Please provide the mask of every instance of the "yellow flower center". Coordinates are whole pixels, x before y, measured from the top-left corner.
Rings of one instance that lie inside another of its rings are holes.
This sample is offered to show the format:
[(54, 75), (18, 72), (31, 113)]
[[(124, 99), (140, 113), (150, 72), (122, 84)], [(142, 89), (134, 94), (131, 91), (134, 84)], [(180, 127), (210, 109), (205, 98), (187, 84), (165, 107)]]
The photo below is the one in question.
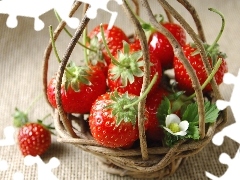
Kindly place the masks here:
[(179, 127), (178, 123), (170, 123), (170, 124), (168, 128), (174, 133), (179, 132), (180, 131), (180, 127)]

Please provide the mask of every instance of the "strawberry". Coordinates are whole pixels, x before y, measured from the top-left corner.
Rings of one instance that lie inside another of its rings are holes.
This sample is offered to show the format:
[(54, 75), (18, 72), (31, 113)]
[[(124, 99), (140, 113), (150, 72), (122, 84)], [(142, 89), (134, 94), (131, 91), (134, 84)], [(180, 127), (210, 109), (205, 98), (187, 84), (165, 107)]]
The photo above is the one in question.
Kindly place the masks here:
[[(195, 46), (188, 44), (183, 47), (183, 52), (195, 71), (199, 81), (201, 85), (202, 84), (206, 81), (207, 77), (203, 63), (202, 59), (199, 53), (195, 54), (193, 53), (196, 53), (197, 49)], [(175, 80), (176, 78), (178, 88), (185, 91), (187, 93), (185, 94), (190, 94), (194, 92), (194, 89), (193, 89), (191, 80), (185, 68), (180, 60), (176, 57), (174, 59), (174, 64)], [(219, 68), (214, 77), (216, 81), (216, 82), (219, 86), (222, 83), (223, 79), (223, 75), (228, 71), (227, 64), (225, 60), (225, 55), (221, 53), (220, 54), (216, 49), (214, 50), (215, 56), (215, 60), (213, 59), (214, 57), (209, 56), (208, 59), (211, 66), (214, 66), (214, 62), (216, 62), (216, 58), (222, 58), (222, 62)], [(203, 92), (210, 92), (212, 89), (210, 82), (203, 90)], [(217, 55), (216, 52), (217, 51)]]
[[(219, 51), (219, 48), (218, 41), (220, 38), (224, 29), (225, 23), (225, 19), (223, 15), (219, 12), (213, 8), (209, 8), (209, 10), (214, 12), (221, 16), (222, 21), (222, 25), (218, 35), (212, 45), (205, 43), (203, 45), (207, 54), (208, 58), (208, 60), (211, 66), (214, 67), (218, 59), (221, 58), (222, 62), (215, 75), (214, 76), (215, 79), (217, 84), (219, 85), (221, 84), (223, 80), (223, 76), (228, 70), (227, 64), (225, 60), (226, 56), (227, 55)], [(184, 54), (192, 66), (196, 73), (198, 79), (201, 85), (206, 82), (207, 76), (203, 63), (203, 61), (195, 44), (188, 44), (183, 47)], [(176, 56), (174, 59), (174, 66), (175, 78), (178, 84), (179, 89), (186, 91), (186, 95), (194, 92), (190, 78), (185, 68), (178, 58)], [(206, 87), (204, 87), (203, 92), (207, 92), (212, 91), (212, 87), (211, 86), (208, 82), (205, 83), (208, 83)]]
[[(114, 26), (110, 29), (108, 29), (108, 24), (103, 24), (102, 26), (104, 30), (104, 35), (106, 39), (107, 43), (112, 55), (116, 55), (118, 49), (121, 49), (123, 46), (122, 40), (128, 42), (128, 38), (124, 32), (123, 30), (116, 26)], [(96, 26), (89, 34), (89, 38), (92, 39), (97, 38), (99, 43), (98, 43), (96, 48), (99, 49), (100, 52), (102, 52), (102, 55), (108, 65), (111, 61), (111, 58), (109, 57), (107, 52), (102, 43), (102, 38), (101, 33), (100, 26)]]
[[(109, 66), (107, 81), (108, 81), (108, 85), (111, 91), (117, 90), (118, 91), (123, 93), (126, 92), (139, 96), (141, 91), (143, 81), (143, 77), (144, 71), (143, 66), (144, 62), (143, 61), (141, 47), (138, 40), (133, 44), (129, 44), (125, 42), (122, 50), (118, 52), (118, 56), (117, 54), (116, 59), (117, 62), (113, 61), (112, 62)], [(151, 54), (150, 55), (150, 60), (151, 64), (150, 69), (150, 78), (152, 79), (155, 74), (157, 73), (158, 75), (158, 79), (154, 86), (153, 85), (152, 90), (156, 88), (160, 81), (162, 74), (161, 66), (158, 61), (156, 57)]]
[[(106, 92), (106, 81), (105, 76), (101, 70), (96, 68), (89, 69), (91, 68), (77, 66), (71, 63), (66, 69), (62, 86), (61, 87), (61, 95), (63, 108), (65, 112), (70, 113), (78, 113), (82, 114), (85, 113), (89, 113), (92, 104), (98, 96)], [(50, 80), (47, 89), (47, 96), (49, 101), (51, 105), (55, 108), (57, 107), (56, 102), (55, 93), (56, 81), (55, 77)]]
[[(114, 148), (124, 147), (128, 147), (134, 143), (138, 138), (137, 114), (138, 112), (137, 104), (131, 105), (132, 103), (136, 101), (138, 97), (134, 95), (126, 93), (120, 93), (116, 91), (114, 92), (109, 92), (99, 96), (93, 104), (90, 113), (89, 118), (89, 122), (90, 128), (92, 135), (97, 142), (104, 146)], [(124, 106), (129, 105), (127, 108)], [(146, 113), (146, 118), (147, 116), (147, 110)]]
[(14, 126), (18, 128), (19, 128), (18, 135), (17, 133), (17, 138), (20, 150), (24, 157), (25, 156), (30, 155), (34, 156), (41, 155), (46, 152), (51, 144), (51, 134), (53, 134), (52, 130), (55, 128), (50, 125), (52, 124), (46, 125), (43, 124), (43, 120), (50, 116), (49, 115), (45, 116), (42, 120), (37, 120), (37, 122), (29, 122), (28, 113), (26, 112), (20, 111), (20, 110), (16, 108), (13, 116), (14, 118)]
[[(173, 62), (174, 54), (172, 46), (168, 40), (166, 36), (165, 36), (161, 33), (157, 31), (153, 31), (149, 38), (148, 45), (149, 43), (149, 51), (154, 54), (158, 57), (163, 69), (171, 69), (173, 66)], [(186, 34), (184, 29), (179, 25), (178, 24), (165, 22), (166, 23), (162, 23), (163, 26), (168, 30), (169, 30), (179, 43), (182, 47), (183, 46), (186, 44)]]
[(160, 126), (159, 119), (158, 121), (157, 115), (157, 111), (160, 104), (164, 97), (168, 95), (169, 94), (167, 90), (164, 89), (159, 87), (151, 94), (147, 97), (146, 104), (146, 109), (148, 112), (148, 124), (146, 132), (146, 136), (148, 140), (156, 142), (161, 142), (164, 134), (163, 135), (163, 130)]
[(23, 155), (23, 156), (32, 155), (32, 156), (41, 155), (45, 152), (46, 152), (49, 147), (51, 144), (51, 134), (50, 132), (43, 124), (39, 123), (28, 123), (23, 126), (20, 129), (17, 137), (20, 149)]
[[(89, 117), (89, 122), (90, 130), (94, 139), (99, 143), (104, 146), (114, 148), (129, 148), (137, 140), (139, 135), (137, 119), (138, 115), (138, 103), (145, 98), (146, 98), (155, 82), (157, 81), (157, 75), (155, 75), (144, 93), (139, 96), (134, 95), (127, 92), (121, 93), (116, 91), (108, 92), (98, 97), (92, 106)], [(144, 128), (147, 129), (148, 127), (148, 112), (145, 108), (143, 113), (145, 118), (144, 124)]]

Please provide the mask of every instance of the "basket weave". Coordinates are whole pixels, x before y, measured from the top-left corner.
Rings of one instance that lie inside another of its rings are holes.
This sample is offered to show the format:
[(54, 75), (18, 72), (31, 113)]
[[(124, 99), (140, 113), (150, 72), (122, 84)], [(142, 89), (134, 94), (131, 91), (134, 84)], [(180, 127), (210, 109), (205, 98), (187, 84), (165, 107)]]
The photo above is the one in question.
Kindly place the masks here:
[[(175, 55), (181, 60), (190, 76), (196, 95), (196, 101), (198, 105), (200, 140), (196, 141), (187, 141), (181, 140), (171, 148), (162, 146), (156, 147), (147, 147), (147, 145), (143, 123), (143, 111), (145, 104), (144, 100), (139, 103), (139, 113), (138, 117), (139, 121), (139, 135), (140, 143), (139, 147), (132, 149), (113, 149), (104, 147), (97, 143), (92, 137), (86, 120), (84, 120), (84, 115), (80, 115), (66, 114), (63, 109), (60, 97), (60, 92), (63, 74), (66, 66), (73, 50), (84, 29), (91, 20), (85, 15), (70, 42), (63, 57), (58, 69), (56, 91), (57, 109), (54, 109), (54, 121), (55, 127), (59, 136), (59, 142), (72, 144), (83, 150), (95, 155), (104, 170), (110, 173), (122, 176), (130, 176), (136, 178), (161, 178), (173, 174), (184, 161), (188, 157), (198, 153), (210, 142), (216, 130), (221, 128), (227, 122), (227, 113), (225, 110), (220, 113), (217, 121), (209, 126), (205, 126), (204, 117), (204, 98), (202, 93), (200, 84), (192, 67), (186, 59), (179, 44), (170, 33), (157, 22), (152, 13), (147, 0), (141, 0), (141, 6), (145, 9), (151, 24), (159, 31), (166, 36), (174, 48)], [(170, 22), (173, 16), (182, 26), (196, 44), (204, 63), (207, 74), (210, 74), (212, 69), (208, 61), (203, 45), (205, 39), (201, 23), (195, 10), (187, 0), (178, 0), (191, 14), (195, 22), (198, 32), (198, 36), (180, 14), (169, 4), (164, 0), (158, 0), (160, 6), (162, 6), (166, 13)], [(123, 8), (126, 14), (131, 20), (140, 41), (143, 52), (143, 57), (145, 61), (145, 70), (149, 67), (149, 61), (146, 37), (138, 21), (133, 14), (125, 0), (123, 0)], [(51, 39), (44, 53), (43, 78), (44, 92), (47, 92), (47, 81), (49, 59), (52, 49)], [(211, 82), (213, 90), (211, 97), (213, 100), (222, 98), (214, 78)], [(64, 28), (66, 24), (63, 20), (54, 31), (54, 40), (56, 40)], [(69, 15), (71, 17), (81, 5), (86, 5), (80, 2), (75, 2)], [(149, 74), (144, 73), (143, 92), (149, 83)], [(136, 7), (137, 12), (139, 8), (138, 0), (133, 0)]]

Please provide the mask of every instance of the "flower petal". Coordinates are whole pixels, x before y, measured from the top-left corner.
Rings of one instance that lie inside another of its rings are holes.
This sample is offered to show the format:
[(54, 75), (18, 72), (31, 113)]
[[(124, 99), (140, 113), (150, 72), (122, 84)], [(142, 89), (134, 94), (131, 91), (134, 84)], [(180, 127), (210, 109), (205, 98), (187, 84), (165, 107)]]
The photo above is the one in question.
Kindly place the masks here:
[(182, 120), (179, 124), (179, 127), (181, 131), (186, 131), (188, 129), (189, 125), (188, 121), (184, 120), (183, 122)]
[(175, 114), (169, 114), (171, 115), (167, 115), (165, 123), (167, 128), (168, 127), (170, 127), (168, 126), (172, 123), (178, 123), (178, 125), (181, 121), (179, 117)]
[(174, 134), (169, 128), (163, 127), (165, 130), (174, 135)]
[(185, 131), (179, 131), (181, 132), (172, 133), (175, 135), (184, 136), (188, 133)]

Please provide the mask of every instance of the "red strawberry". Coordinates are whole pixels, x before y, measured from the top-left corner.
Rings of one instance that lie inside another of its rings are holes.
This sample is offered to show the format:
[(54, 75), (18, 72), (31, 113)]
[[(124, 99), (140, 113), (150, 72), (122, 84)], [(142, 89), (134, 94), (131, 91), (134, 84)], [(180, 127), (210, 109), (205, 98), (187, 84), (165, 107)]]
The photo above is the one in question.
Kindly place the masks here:
[(43, 125), (39, 123), (27, 123), (19, 129), (18, 137), (18, 140), (21, 152), (22, 152), (23, 156), (31, 155), (33, 156), (40, 155), (47, 151), (51, 143), (51, 134), (49, 130)]
[(146, 132), (146, 136), (148, 140), (156, 142), (161, 142), (164, 134), (163, 135), (163, 130), (160, 126), (159, 120), (157, 118), (157, 111), (160, 104), (164, 97), (169, 94), (168, 91), (162, 88), (159, 88), (155, 90), (154, 93), (150, 94), (147, 98), (146, 103), (146, 109), (148, 112), (149, 113), (148, 117), (148, 123)]
[(32, 156), (41, 155), (46, 152), (49, 147), (51, 144), (51, 136), (52, 132), (50, 131), (55, 128), (50, 126), (52, 125), (51, 124), (47, 125), (45, 125), (41, 122), (45, 119), (50, 116), (49, 115), (45, 116), (42, 120), (37, 120), (37, 122), (29, 122), (28, 113), (26, 112), (21, 111), (17, 108), (15, 108), (15, 112), (13, 116), (14, 118), (14, 126), (18, 128), (20, 128), (17, 137), (18, 143), (23, 156), (32, 155)]
[[(166, 36), (157, 31), (155, 31), (150, 35), (149, 42), (149, 51), (156, 55), (161, 63), (162, 67), (162, 69), (169, 69), (173, 67), (173, 62), (174, 54), (172, 46), (168, 40)], [(183, 46), (186, 44), (186, 35), (185, 31), (182, 27), (177, 24), (173, 23), (162, 23), (163, 26), (168, 30), (169, 30), (179, 43), (182, 47)]]
[[(94, 69), (90, 69), (85, 67), (81, 67), (71, 64), (64, 73), (64, 77), (63, 84), (61, 88), (61, 95), (63, 108), (65, 112), (70, 113), (78, 113), (82, 114), (85, 113), (89, 113), (92, 104), (98, 96), (106, 92), (106, 81), (105, 76), (101, 70), (96, 68)], [(48, 99), (52, 106), (56, 108), (55, 88), (56, 84), (56, 79), (52, 78), (47, 88), (47, 93)]]
[[(123, 43), (121, 42), (125, 41), (128, 42), (128, 38), (124, 32), (123, 30), (116, 26), (114, 26), (110, 29), (108, 29), (108, 24), (104, 24), (102, 25), (104, 32), (104, 37), (106, 38), (107, 44), (109, 48), (111, 53), (113, 56), (116, 55), (118, 49), (120, 49), (123, 47)], [(102, 55), (108, 65), (111, 61), (111, 58), (109, 57), (107, 52), (102, 43), (102, 39), (100, 26), (97, 26), (91, 31), (89, 35), (90, 39), (92, 39), (95, 37), (97, 37), (99, 44), (97, 45), (97, 49), (103, 53)]]
[(125, 94), (120, 93), (116, 92), (109, 92), (98, 97), (96, 101), (93, 104), (90, 112), (89, 121), (90, 128), (92, 135), (97, 142), (104, 146), (113, 148), (126, 147), (131, 145), (138, 139), (138, 135), (137, 116), (138, 111), (137, 105), (133, 105), (124, 109), (124, 105), (132, 104), (139, 97), (129, 94), (125, 93)]
[[(216, 81), (216, 82), (219, 86), (221, 84), (223, 80), (223, 76), (228, 70), (227, 64), (225, 60), (226, 56), (227, 55), (219, 51), (219, 47), (218, 42), (221, 36), (224, 29), (225, 23), (225, 19), (223, 15), (219, 12), (213, 8), (209, 8), (209, 10), (214, 12), (221, 16), (222, 21), (222, 25), (220, 30), (215, 40), (212, 45), (211, 45), (204, 43), (203, 45), (208, 56), (208, 60), (211, 66), (214, 67), (218, 59), (221, 58), (222, 62), (216, 73), (214, 77)], [(206, 81), (207, 77), (203, 63), (203, 60), (202, 60), (197, 48), (195, 44), (188, 44), (183, 47), (184, 54), (192, 66), (195, 71), (199, 81), (201, 85)], [(188, 94), (192, 93), (194, 92), (190, 78), (183, 65), (178, 58), (174, 57), (174, 68), (176, 81), (178, 82), (178, 87), (183, 90)], [(203, 89), (203, 92), (207, 92), (212, 91), (212, 88), (210, 84), (206, 84), (208, 85)]]
[[(199, 53), (196, 53), (197, 49), (194, 45), (186, 44), (183, 48), (184, 53), (186, 57), (194, 69), (199, 80), (200, 84), (202, 84), (206, 81), (207, 77), (203, 63), (202, 59)], [(194, 89), (193, 89), (191, 80), (185, 68), (179, 59), (175, 57), (174, 60), (174, 66), (175, 78), (178, 84), (179, 89), (186, 91), (186, 94), (190, 94), (194, 92)], [(226, 62), (224, 59), (225, 55), (218, 53), (218, 49), (217, 51), (218, 46), (216, 46), (216, 47), (212, 53), (212, 55), (210, 51), (209, 53), (212, 57), (209, 56), (209, 62), (213, 67), (213, 63), (217, 61), (215, 60), (220, 57), (223, 58), (222, 64), (220, 66), (217, 72), (214, 76), (218, 85), (222, 83), (223, 79), (223, 76), (228, 70)], [(203, 91), (208, 92), (212, 90), (212, 88), (210, 84), (208, 84)]]
[[(130, 45), (125, 42), (124, 41), (124, 46), (122, 51), (119, 51), (118, 56), (117, 54), (116, 58), (118, 62), (112, 62), (109, 66), (108, 75), (107, 80), (108, 78), (108, 84), (111, 91), (118, 90), (116, 91), (123, 92), (121, 93), (127, 92), (131, 94), (140, 95), (141, 87), (142, 89), (143, 77), (143, 61), (141, 47), (138, 40), (134, 44), (130, 44)], [(151, 80), (155, 74), (158, 73), (158, 79), (154, 86), (153, 85), (152, 90), (156, 88), (160, 81), (162, 74), (161, 66), (159, 62), (155, 56), (151, 54), (150, 55), (150, 61), (151, 63), (150, 70), (151, 71), (150, 76)]]

